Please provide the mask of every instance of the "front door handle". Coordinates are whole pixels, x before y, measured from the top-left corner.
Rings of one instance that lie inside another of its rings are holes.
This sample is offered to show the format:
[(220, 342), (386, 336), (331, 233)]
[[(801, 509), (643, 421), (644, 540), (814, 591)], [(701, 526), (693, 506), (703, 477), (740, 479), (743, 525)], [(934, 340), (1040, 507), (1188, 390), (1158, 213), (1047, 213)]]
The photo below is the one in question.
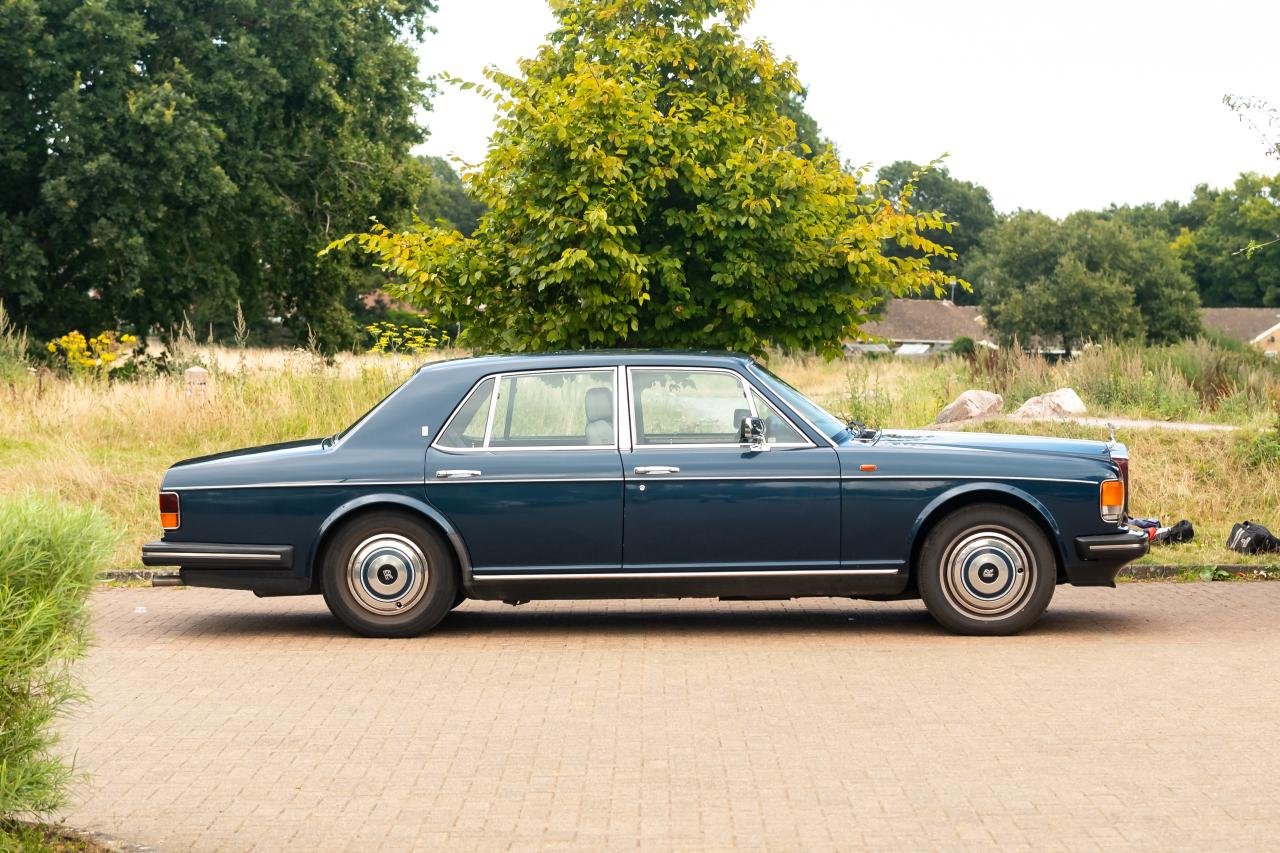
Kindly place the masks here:
[(634, 468), (634, 473), (638, 475), (663, 474), (672, 474), (680, 472), (680, 468), (673, 466), (639, 466)]
[(437, 479), (461, 479), (477, 477), (481, 476), (482, 472), (478, 470), (457, 469), (436, 470), (435, 475)]

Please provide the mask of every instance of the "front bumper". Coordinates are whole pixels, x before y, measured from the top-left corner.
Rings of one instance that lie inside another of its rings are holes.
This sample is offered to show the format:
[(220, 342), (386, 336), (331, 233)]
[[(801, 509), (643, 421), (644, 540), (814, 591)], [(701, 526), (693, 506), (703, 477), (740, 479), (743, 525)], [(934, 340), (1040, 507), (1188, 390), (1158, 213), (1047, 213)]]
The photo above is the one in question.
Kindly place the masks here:
[(294, 546), (272, 545), (247, 545), (208, 543), (175, 543), (159, 541), (145, 544), (142, 549), (142, 563), (147, 566), (178, 566), (184, 568), (209, 569), (264, 569), (285, 570), (292, 569)]
[(1146, 554), (1150, 546), (1149, 536), (1143, 531), (1126, 530), (1118, 533), (1078, 537), (1074, 540), (1079, 562), (1066, 570), (1070, 584), (1080, 586), (1114, 586), (1115, 578), (1122, 567)]

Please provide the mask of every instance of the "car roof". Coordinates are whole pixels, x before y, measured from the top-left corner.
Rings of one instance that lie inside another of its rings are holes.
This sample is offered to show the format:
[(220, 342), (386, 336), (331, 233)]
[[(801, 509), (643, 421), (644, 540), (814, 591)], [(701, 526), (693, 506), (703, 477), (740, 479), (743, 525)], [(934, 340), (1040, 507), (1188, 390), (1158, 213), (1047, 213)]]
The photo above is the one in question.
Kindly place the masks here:
[(562, 352), (484, 355), (445, 360), (424, 365), (422, 371), (433, 372), (437, 369), (474, 369), (483, 373), (565, 368), (621, 365), (625, 366), (738, 367), (751, 363), (752, 359), (744, 354), (725, 351), (664, 350), (656, 349), (601, 349)]

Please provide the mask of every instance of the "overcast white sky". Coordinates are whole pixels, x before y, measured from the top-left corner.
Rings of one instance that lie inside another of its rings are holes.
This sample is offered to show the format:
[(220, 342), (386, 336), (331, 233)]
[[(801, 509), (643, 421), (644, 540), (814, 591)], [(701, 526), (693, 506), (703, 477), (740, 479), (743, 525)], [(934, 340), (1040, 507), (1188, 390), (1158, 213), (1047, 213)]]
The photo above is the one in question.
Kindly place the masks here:
[[(745, 34), (768, 39), (778, 53), (794, 58), (809, 92), (808, 109), (847, 160), (882, 165), (902, 158), (923, 162), (948, 151), (952, 174), (987, 186), (999, 210), (1039, 209), (1059, 217), (1076, 209), (1189, 197), (1195, 184), (1228, 185), (1241, 170), (1280, 172), (1280, 160), (1266, 157), (1261, 139), (1220, 102), (1224, 92), (1259, 95), (1280, 103), (1280, 2), (1083, 0), (1070, 3), (1022, 2), (840, 2), (836, 0), (759, 0)], [(440, 0), (440, 12), (431, 18), (439, 33), (428, 36), (420, 51), (423, 74), (442, 70), (476, 81), (487, 64), (515, 73), (517, 58), (532, 55), (554, 22), (542, 0)], [(494, 116), (487, 102), (475, 94), (444, 88), (426, 119), (432, 137), (421, 150), (474, 162), (483, 159)]]

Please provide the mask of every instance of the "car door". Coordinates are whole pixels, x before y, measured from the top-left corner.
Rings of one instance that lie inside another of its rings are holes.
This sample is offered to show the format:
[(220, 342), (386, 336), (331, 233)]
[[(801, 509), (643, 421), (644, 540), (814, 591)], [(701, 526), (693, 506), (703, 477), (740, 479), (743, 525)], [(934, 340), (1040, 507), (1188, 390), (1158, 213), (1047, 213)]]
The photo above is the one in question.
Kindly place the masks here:
[[(675, 367), (630, 367), (628, 373), (631, 446), (623, 445), (622, 456), (625, 484), (623, 571), (693, 574), (724, 573), (729, 574), (831, 571), (840, 567), (840, 475), (837, 455), (830, 446), (817, 444), (736, 372), (725, 369)], [(746, 415), (765, 418), (768, 451), (754, 451), (739, 442), (739, 424)]]
[(477, 580), (489, 575), (614, 572), (620, 569), (622, 532), (622, 484), (617, 425), (619, 369), (607, 368), (532, 371), (494, 375), (479, 382), (446, 423), (426, 454), (427, 499), (445, 514), (464, 540)]

